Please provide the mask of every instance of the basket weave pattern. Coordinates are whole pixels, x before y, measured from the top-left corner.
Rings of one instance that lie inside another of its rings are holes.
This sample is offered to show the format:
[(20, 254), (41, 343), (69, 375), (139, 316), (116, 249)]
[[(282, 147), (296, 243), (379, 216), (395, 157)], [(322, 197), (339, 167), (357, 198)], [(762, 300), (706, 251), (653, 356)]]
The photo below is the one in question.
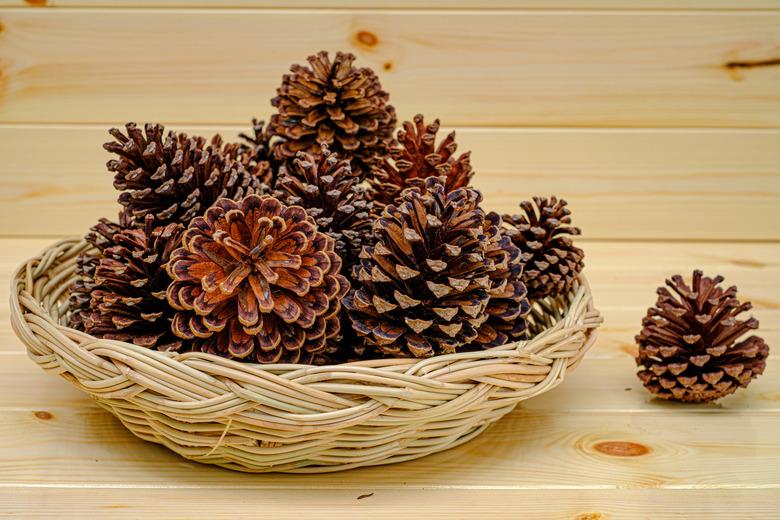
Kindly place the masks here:
[(320, 367), (304, 365), (259, 365), (242, 363), (202, 353), (163, 353), (122, 342), (98, 339), (65, 326), (68, 290), (73, 279), (76, 257), (89, 247), (84, 241), (73, 239), (59, 242), (18, 268), (12, 280), (11, 317), (14, 330), (27, 347), (29, 356), (46, 371), (62, 376), (110, 411), (139, 438), (164, 445), (188, 459), (245, 471), (321, 472), (410, 460), (467, 442), (523, 401), (556, 387), (576, 367), (596, 337), (595, 330), (601, 321), (584, 276), (568, 296), (535, 303), (530, 322), (535, 338), (479, 352), (466, 352), (423, 359), (389, 359)]

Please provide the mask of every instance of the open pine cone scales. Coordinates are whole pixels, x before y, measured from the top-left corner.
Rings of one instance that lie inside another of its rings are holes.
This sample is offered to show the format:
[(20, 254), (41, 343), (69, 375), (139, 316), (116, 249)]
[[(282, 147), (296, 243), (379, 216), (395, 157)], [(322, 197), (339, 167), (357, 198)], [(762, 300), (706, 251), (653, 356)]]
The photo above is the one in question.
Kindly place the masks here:
[(388, 206), (374, 226), (376, 244), (365, 248), (353, 273), (357, 286), (344, 301), (354, 328), (370, 346), (387, 355), (423, 357), (454, 352), (478, 340), (480, 328), (489, 317), (485, 312), (492, 291), (503, 292), (507, 281), (490, 278), (498, 268), (496, 262), (509, 261), (491, 254), (493, 245), (500, 240), (498, 226), (485, 225), (485, 214), (479, 206), (481, 195), (477, 191), (463, 188), (447, 194), (443, 178), (428, 177), (424, 189), (410, 187), (402, 195), (398, 206)]
[(387, 159), (373, 169), (374, 176), (370, 180), (375, 192), (375, 197), (378, 202), (389, 204), (394, 202), (402, 190), (413, 185), (420, 187), (424, 186), (424, 179), (433, 176), (444, 177), (447, 192), (469, 185), (473, 172), (470, 162), (470, 151), (455, 157), (456, 147), (454, 130), (436, 146), (436, 135), (440, 127), (439, 119), (426, 126), (422, 114), (417, 114), (412, 122), (406, 121), (398, 132), (398, 145), (389, 149), (392, 162)]
[(395, 110), (388, 102), (389, 96), (382, 88), (376, 75), (370, 68), (354, 68), (355, 55), (348, 53), (337, 52), (332, 62), (327, 52), (322, 51), (308, 58), (309, 66), (293, 65), (290, 70), (292, 74), (285, 75), (272, 103), (279, 111), (271, 118), (271, 130), (284, 139), (275, 149), (281, 158), (293, 158), (298, 151), (319, 154), (321, 145), (326, 144), (342, 158), (355, 159), (352, 166), (365, 171), (369, 165), (376, 163), (386, 154), (396, 122)]
[(677, 275), (666, 281), (667, 288), (659, 288), (657, 305), (649, 309), (643, 321), (643, 327), (636, 339), (639, 345), (637, 363), (641, 368), (637, 375), (649, 390), (660, 398), (691, 402), (704, 402), (711, 401), (732, 393), (738, 388), (747, 386), (751, 379), (763, 373), (768, 355), (768, 347), (762, 338), (755, 336), (736, 342), (745, 333), (758, 327), (757, 319), (739, 320), (738, 316), (751, 308), (751, 303), (740, 303), (736, 297), (736, 287), (720, 288), (723, 277), (708, 278), (699, 270), (693, 272), (692, 286), (686, 285), (682, 277)]
[(488, 318), (479, 328), (475, 342), (484, 348), (488, 348), (527, 338), (528, 325), (526, 318), (531, 309), (527, 296), (527, 289), (522, 280), (523, 265), (521, 252), (512, 242), (510, 237), (501, 233), (502, 221), (498, 214), (491, 212), (485, 218), (485, 235), (499, 238), (488, 243), (487, 257), (493, 261), (495, 268), (489, 275), (492, 282), (489, 301), (485, 311)]
[[(110, 133), (116, 140), (104, 144), (104, 149), (119, 156), (107, 163), (108, 170), (114, 173), (114, 187), (121, 191), (118, 200), (135, 226), (144, 227), (146, 215), (152, 215), (156, 226), (174, 222), (185, 224), (195, 217), (201, 214), (219, 198), (237, 199), (260, 190), (260, 179), (256, 176), (258, 164), (254, 159), (255, 155), (237, 145), (230, 145), (224, 149), (221, 137), (217, 134), (208, 145), (204, 138), (169, 132), (166, 137), (163, 125), (146, 124), (144, 132), (131, 122), (126, 127), (126, 135), (117, 129), (111, 129)], [(254, 171), (246, 170), (249, 165)]]
[(535, 300), (558, 294), (565, 294), (570, 290), (584, 266), (584, 252), (574, 245), (571, 236), (580, 235), (580, 229), (571, 225), (570, 211), (565, 200), (554, 198), (533, 197), (533, 202), (523, 201), (520, 206), (524, 213), (517, 215), (504, 215), (504, 220), (509, 226), (507, 232), (523, 254), (524, 269), (523, 280), (527, 287), (530, 299)]
[(168, 301), (177, 311), (173, 323), (173, 332), (181, 338), (192, 342), (196, 349), (229, 357), (249, 359), (264, 363), (283, 362), (310, 363), (314, 355), (326, 351), (327, 341), (338, 337), (340, 326), (338, 316), (340, 301), (349, 289), (349, 283), (339, 272), (342, 260), (334, 253), (334, 239), (317, 230), (315, 222), (301, 207), (284, 205), (272, 197), (251, 195), (238, 202), (222, 198), (201, 217), (194, 219), (184, 235), (181, 248), (173, 253), (168, 269), (173, 281), (168, 290)]
[(374, 204), (367, 197), (366, 190), (358, 184), (361, 180), (353, 173), (349, 160), (340, 160), (337, 155), (330, 152), (326, 144), (318, 156), (299, 151), (296, 158), (281, 167), (274, 196), (287, 205), (298, 205), (306, 208), (307, 213), (315, 219), (319, 230), (331, 236), (335, 241), (336, 252), (350, 265), (356, 259), (363, 245), (370, 242), (372, 221), (370, 215)]
[(170, 323), (173, 311), (167, 303), (165, 294), (170, 280), (165, 270), (165, 266), (172, 252), (178, 245), (183, 228), (176, 223), (153, 229), (150, 224), (152, 219), (147, 219), (147, 226), (143, 229), (124, 229), (113, 234), (111, 238), (112, 245), (104, 249), (92, 272), (93, 286), (91, 292), (90, 311), (83, 320), (85, 332), (97, 337), (131, 342), (137, 345), (164, 350), (178, 350), (183, 343), (171, 333)]

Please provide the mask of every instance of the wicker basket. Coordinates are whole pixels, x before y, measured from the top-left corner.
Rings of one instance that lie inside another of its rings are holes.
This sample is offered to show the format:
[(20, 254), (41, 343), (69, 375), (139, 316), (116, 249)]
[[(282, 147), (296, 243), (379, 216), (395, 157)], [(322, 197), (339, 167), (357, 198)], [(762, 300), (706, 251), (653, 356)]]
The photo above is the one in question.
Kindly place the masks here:
[(584, 276), (568, 297), (535, 303), (531, 319), (534, 339), (482, 351), (439, 356), (423, 360), (389, 359), (320, 367), (288, 364), (264, 365), (241, 363), (202, 353), (164, 353), (121, 342), (97, 339), (63, 325), (68, 310), (67, 291), (73, 279), (76, 257), (89, 246), (83, 241), (73, 239), (59, 242), (18, 268), (12, 281), (11, 314), (13, 329), (27, 347), (29, 356), (45, 370), (62, 376), (110, 411), (137, 437), (166, 446), (186, 458), (242, 471), (325, 472), (410, 460), (465, 443), (524, 400), (555, 388), (594, 342), (600, 319)]

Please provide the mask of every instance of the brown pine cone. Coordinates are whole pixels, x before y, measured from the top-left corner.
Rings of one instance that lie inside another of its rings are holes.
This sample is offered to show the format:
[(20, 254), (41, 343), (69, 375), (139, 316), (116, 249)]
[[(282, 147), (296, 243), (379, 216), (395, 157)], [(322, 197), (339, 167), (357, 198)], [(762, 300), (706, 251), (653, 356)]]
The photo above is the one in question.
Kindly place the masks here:
[(135, 227), (144, 227), (147, 215), (153, 215), (155, 227), (174, 222), (186, 225), (193, 218), (201, 214), (219, 198), (239, 199), (248, 194), (262, 191), (256, 171), (247, 171), (246, 166), (258, 167), (250, 158), (240, 155), (239, 145), (228, 145), (225, 150), (220, 135), (214, 136), (208, 144), (202, 136), (189, 138), (186, 134), (170, 132), (165, 137), (163, 125), (146, 124), (144, 132), (133, 123), (127, 123), (126, 128), (127, 136), (115, 128), (108, 131), (116, 140), (104, 144), (104, 149), (119, 156), (107, 163), (108, 170), (115, 173), (114, 186), (121, 191), (118, 199)]
[(153, 220), (150, 216), (144, 229), (126, 229), (116, 232), (112, 238), (113, 245), (106, 247), (94, 270), (94, 286), (91, 292), (90, 306), (91, 311), (84, 321), (84, 330), (95, 337), (127, 342), (163, 351), (180, 349), (183, 343), (171, 333), (171, 320), (174, 312), (167, 303), (165, 293), (170, 282), (165, 267), (172, 252), (178, 245), (183, 229), (181, 225), (172, 223), (160, 228), (152, 228)]
[(115, 245), (114, 238), (115, 234), (130, 226), (127, 218), (120, 215), (120, 222), (116, 223), (104, 218), (91, 228), (85, 239), (93, 248), (79, 255), (75, 272), (76, 278), (70, 289), (69, 304), (68, 327), (84, 331), (84, 323), (91, 313), (90, 302), (92, 290), (95, 284), (94, 279), (95, 271), (106, 248)]
[(450, 132), (437, 146), (435, 142), (440, 125), (438, 118), (426, 127), (422, 114), (414, 116), (414, 122), (405, 122), (397, 134), (398, 145), (389, 149), (392, 162), (386, 159), (379, 165), (373, 168), (373, 178), (369, 179), (372, 186), (375, 199), (378, 203), (391, 204), (395, 202), (401, 191), (413, 185), (420, 187), (424, 186), (423, 180), (430, 176), (444, 177), (447, 192), (468, 186), (473, 175), (473, 171), (470, 162), (470, 151), (455, 157), (457, 148), (454, 131)]
[(700, 270), (695, 270), (690, 288), (679, 274), (665, 281), (668, 288), (661, 287), (657, 290), (658, 299), (655, 307), (650, 308), (642, 322), (643, 327), (636, 339), (639, 345), (639, 354), (635, 361), (640, 368), (638, 375), (647, 389), (658, 397), (687, 402), (709, 402), (730, 394), (740, 387), (747, 387), (751, 379), (763, 373), (769, 349), (762, 338), (753, 335), (738, 343), (738, 339), (749, 330), (758, 329), (758, 321), (752, 317), (746, 320), (737, 319), (740, 314), (752, 308), (749, 302), (742, 304), (736, 298), (737, 290), (735, 286), (724, 289), (719, 286), (724, 277), (705, 278)]
[(395, 109), (388, 104), (389, 96), (382, 88), (375, 73), (370, 68), (354, 68), (355, 55), (338, 51), (332, 62), (327, 52), (322, 51), (307, 58), (309, 66), (294, 65), (290, 68), (291, 74), (284, 75), (276, 97), (272, 99), (272, 105), (278, 108), (278, 113), (272, 117), (270, 125), (273, 133), (285, 139), (274, 149), (281, 159), (292, 159), (300, 150), (314, 155), (319, 154), (322, 144), (327, 144), (332, 152), (338, 153), (340, 157), (352, 160), (353, 169), (362, 173), (385, 156), (393, 140), (392, 134), (396, 123)]
[(252, 134), (240, 133), (241, 142), (235, 145), (235, 150), (231, 155), (232, 159), (237, 159), (243, 162), (247, 171), (254, 174), (261, 183), (269, 187), (275, 184), (275, 174), (277, 169), (273, 155), (273, 146), (271, 142), (272, 136), (264, 121), (252, 118)]
[(517, 215), (504, 215), (503, 219), (508, 226), (506, 232), (520, 249), (523, 255), (524, 270), (523, 281), (527, 287), (530, 299), (535, 300), (566, 293), (571, 289), (584, 266), (584, 252), (573, 244), (571, 236), (580, 235), (580, 229), (571, 225), (570, 211), (565, 200), (554, 198), (533, 197), (533, 203), (525, 200), (519, 204), (524, 213)]
[(503, 233), (501, 217), (495, 211), (486, 215), (484, 227), (486, 236), (496, 236), (497, 239), (489, 242), (487, 257), (493, 261), (495, 269), (489, 273), (492, 284), (489, 301), (485, 311), (488, 318), (479, 328), (474, 344), (484, 348), (488, 348), (503, 345), (509, 342), (527, 339), (528, 324), (526, 319), (531, 309), (525, 285), (522, 281), (523, 268), (521, 250), (513, 244), (510, 237)]
[(335, 242), (335, 250), (349, 267), (356, 261), (363, 245), (367, 245), (370, 239), (372, 222), (370, 215), (372, 211), (372, 203), (368, 201), (365, 189), (358, 184), (360, 180), (352, 171), (348, 160), (340, 160), (336, 154), (330, 152), (327, 145), (323, 145), (320, 156), (316, 156), (303, 152), (298, 152), (297, 157), (280, 168), (280, 172), (274, 196), (285, 204), (302, 206), (314, 218), (319, 230), (331, 236)]
[(222, 198), (202, 216), (194, 219), (183, 236), (182, 247), (173, 253), (167, 269), (173, 280), (167, 291), (168, 301), (177, 311), (171, 328), (178, 337), (193, 342), (195, 349), (223, 356), (267, 363), (310, 363), (316, 355), (326, 351), (328, 341), (336, 341), (340, 328), (339, 321), (340, 301), (349, 289), (349, 283), (339, 272), (341, 260), (335, 252), (333, 239), (317, 230), (314, 220), (299, 206), (286, 206), (271, 196), (249, 195), (240, 202)]
[[(400, 357), (423, 357), (456, 352), (478, 339), (481, 328), (488, 318), (486, 312), (492, 291), (500, 294), (506, 279), (491, 279), (491, 274), (499, 268), (495, 263), (504, 261), (504, 256), (495, 254), (494, 247), (501, 237), (497, 226), (485, 224), (486, 215), (479, 205), (483, 196), (477, 191), (465, 187), (447, 194), (443, 178), (428, 177), (423, 188), (414, 187), (403, 191), (398, 206), (392, 205), (386, 207), (381, 218), (374, 223), (375, 245), (364, 248), (360, 264), (354, 267), (353, 276), (359, 283), (344, 300), (354, 330), (381, 354)], [(488, 334), (484, 331), (482, 339), (489, 342)]]

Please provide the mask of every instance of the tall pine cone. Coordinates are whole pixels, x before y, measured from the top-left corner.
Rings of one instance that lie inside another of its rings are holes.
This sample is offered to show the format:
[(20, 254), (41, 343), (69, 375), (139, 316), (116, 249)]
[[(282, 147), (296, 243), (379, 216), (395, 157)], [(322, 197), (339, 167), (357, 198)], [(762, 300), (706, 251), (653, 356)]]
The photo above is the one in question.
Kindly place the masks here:
[(171, 320), (174, 312), (167, 303), (165, 292), (170, 282), (165, 268), (172, 252), (178, 245), (183, 229), (181, 225), (173, 223), (152, 229), (153, 220), (150, 216), (144, 229), (137, 228), (127, 229), (116, 232), (111, 239), (112, 245), (103, 249), (103, 254), (94, 270), (94, 286), (91, 292), (90, 313), (84, 320), (84, 330), (95, 337), (130, 342), (141, 346), (163, 350), (178, 350), (183, 343), (171, 333)]
[(384, 156), (393, 140), (392, 134), (396, 123), (395, 109), (388, 103), (389, 95), (382, 88), (376, 75), (370, 68), (354, 68), (355, 55), (338, 51), (333, 62), (326, 51), (322, 51), (307, 58), (310, 67), (294, 65), (290, 68), (291, 74), (283, 75), (283, 81), (271, 103), (279, 110), (271, 119), (270, 126), (273, 132), (285, 139), (276, 146), (276, 152), (282, 158), (293, 158), (300, 150), (314, 155), (319, 154), (321, 145), (326, 144), (341, 157), (353, 160), (353, 167), (362, 173)]
[(740, 387), (746, 387), (752, 379), (763, 373), (769, 349), (762, 338), (753, 335), (738, 343), (738, 339), (749, 330), (758, 329), (758, 321), (752, 317), (746, 320), (737, 319), (740, 314), (752, 308), (749, 302), (741, 304), (736, 297), (737, 289), (733, 286), (725, 290), (719, 286), (724, 277), (705, 278), (700, 270), (695, 270), (690, 288), (678, 274), (665, 282), (669, 289), (661, 286), (657, 292), (659, 296), (655, 307), (650, 308), (642, 322), (643, 327), (636, 339), (639, 345), (639, 354), (636, 360), (641, 369), (637, 374), (647, 389), (658, 397), (688, 402), (708, 402), (730, 394)]
[(330, 152), (327, 145), (323, 145), (320, 156), (316, 156), (303, 152), (298, 152), (297, 157), (281, 168), (274, 196), (285, 204), (302, 206), (314, 218), (319, 230), (334, 238), (336, 252), (349, 266), (356, 261), (362, 246), (368, 244), (371, 233), (372, 220), (369, 216), (372, 210), (372, 203), (367, 200), (366, 190), (357, 184), (361, 181), (352, 171), (349, 161), (339, 159), (336, 154)]
[[(163, 125), (146, 124), (143, 132), (133, 123), (127, 123), (126, 128), (127, 136), (115, 128), (108, 131), (116, 140), (104, 144), (104, 149), (119, 156), (107, 163), (108, 170), (115, 173), (114, 186), (120, 191), (119, 202), (136, 227), (144, 227), (147, 214), (153, 216), (155, 227), (172, 222), (185, 224), (197, 215), (201, 214), (218, 199), (223, 197), (237, 199), (261, 189), (255, 163), (248, 154), (243, 154), (240, 146), (230, 145), (224, 149), (221, 137), (216, 134), (208, 144), (203, 137), (189, 137), (185, 134), (170, 132), (165, 137)], [(247, 164), (255, 171), (247, 171)]]
[(196, 349), (228, 357), (247, 359), (263, 363), (288, 362), (307, 363), (326, 350), (327, 342), (338, 337), (340, 302), (350, 285), (339, 272), (341, 260), (335, 252), (333, 239), (317, 230), (315, 222), (301, 207), (284, 205), (273, 197), (250, 195), (240, 201), (221, 199), (202, 216), (194, 219), (184, 235), (181, 246), (173, 254), (167, 269), (173, 280), (167, 291), (168, 301), (177, 311), (171, 328), (178, 337), (193, 342)]
[(534, 300), (566, 293), (570, 290), (583, 267), (584, 252), (573, 244), (571, 237), (581, 233), (579, 228), (571, 226), (570, 211), (565, 200), (554, 197), (549, 198), (533, 197), (533, 203), (526, 201), (519, 203), (523, 213), (519, 215), (504, 215), (504, 221), (508, 226), (507, 232), (523, 254), (524, 271), (523, 280), (527, 287), (530, 299)]
[(414, 122), (405, 122), (397, 134), (398, 145), (390, 149), (391, 162), (385, 159), (382, 164), (373, 169), (374, 176), (370, 179), (376, 201), (385, 204), (393, 204), (403, 189), (415, 185), (419, 187), (425, 185), (421, 181), (430, 176), (444, 177), (447, 192), (468, 186), (473, 175), (473, 171), (470, 162), (470, 151), (455, 157), (456, 147), (454, 130), (448, 134), (437, 146), (435, 142), (440, 125), (438, 118), (426, 127), (422, 114), (414, 116)]
[(91, 293), (95, 285), (95, 271), (106, 248), (115, 245), (114, 238), (115, 234), (128, 227), (129, 221), (120, 214), (120, 222), (116, 223), (104, 218), (91, 228), (84, 239), (93, 247), (78, 256), (75, 273), (76, 278), (71, 287), (69, 299), (69, 306), (68, 327), (84, 331), (84, 323), (91, 313), (90, 303)]
[(522, 280), (523, 268), (521, 250), (513, 244), (510, 237), (503, 233), (501, 217), (494, 212), (486, 214), (484, 227), (486, 236), (496, 236), (497, 240), (491, 240), (486, 254), (493, 262), (495, 269), (489, 273), (492, 284), (489, 301), (485, 311), (488, 318), (478, 329), (478, 335), (474, 343), (484, 348), (489, 348), (502, 345), (512, 341), (527, 339), (528, 324), (526, 318), (531, 308), (527, 296), (527, 290)]
[[(354, 330), (382, 354), (403, 357), (409, 356), (422, 357), (455, 352), (480, 338), (480, 329), (489, 317), (485, 312), (492, 292), (500, 292), (506, 279), (492, 279), (491, 275), (506, 258), (495, 254), (494, 247), (501, 237), (497, 226), (485, 224), (485, 212), (479, 207), (482, 197), (478, 191), (464, 188), (447, 193), (443, 179), (429, 176), (423, 188), (415, 187), (403, 191), (398, 206), (392, 205), (386, 207), (381, 218), (374, 223), (375, 245), (364, 248), (360, 264), (354, 267), (353, 276), (359, 283), (344, 301)], [(483, 341), (489, 341), (488, 333), (483, 333)]]

